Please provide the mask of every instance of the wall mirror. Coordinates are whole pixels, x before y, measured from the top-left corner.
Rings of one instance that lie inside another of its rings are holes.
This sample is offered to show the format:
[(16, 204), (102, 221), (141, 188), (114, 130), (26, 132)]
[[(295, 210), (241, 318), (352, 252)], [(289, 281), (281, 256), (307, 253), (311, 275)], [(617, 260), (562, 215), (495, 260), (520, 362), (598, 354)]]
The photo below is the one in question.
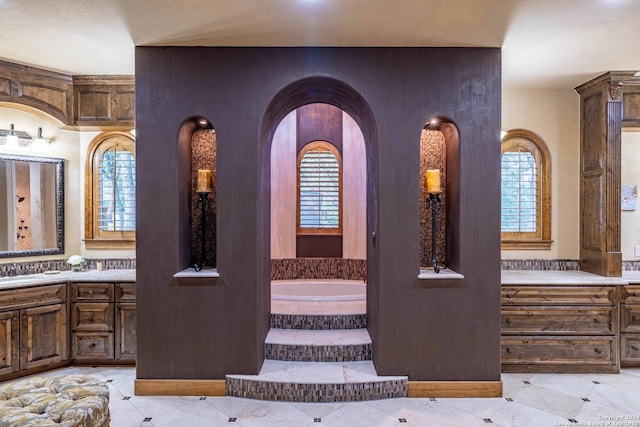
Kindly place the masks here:
[(64, 159), (0, 154), (0, 258), (44, 255), (64, 253)]

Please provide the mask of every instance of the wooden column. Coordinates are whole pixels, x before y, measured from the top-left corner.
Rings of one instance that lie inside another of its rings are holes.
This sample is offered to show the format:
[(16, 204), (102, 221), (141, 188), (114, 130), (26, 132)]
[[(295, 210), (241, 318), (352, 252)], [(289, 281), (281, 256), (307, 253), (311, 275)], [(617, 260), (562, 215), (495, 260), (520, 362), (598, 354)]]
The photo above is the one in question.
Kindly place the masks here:
[(623, 82), (635, 75), (634, 71), (626, 72), (608, 72), (574, 89), (580, 94), (581, 110), (580, 219), (580, 265), (582, 270), (605, 276), (622, 276), (622, 260), (620, 231), (621, 215), (621, 137), (623, 106), (622, 102)]

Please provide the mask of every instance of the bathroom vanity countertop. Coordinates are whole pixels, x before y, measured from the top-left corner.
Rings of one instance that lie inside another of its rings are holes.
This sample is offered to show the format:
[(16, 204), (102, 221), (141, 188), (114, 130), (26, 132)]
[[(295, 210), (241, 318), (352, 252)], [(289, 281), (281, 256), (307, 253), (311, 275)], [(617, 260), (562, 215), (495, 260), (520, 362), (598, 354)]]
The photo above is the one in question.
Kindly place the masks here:
[(78, 272), (66, 271), (62, 271), (56, 274), (47, 274), (43, 273), (0, 278), (0, 290), (7, 289), (50, 284), (72, 282), (135, 282), (136, 278), (136, 270), (132, 269), (113, 269), (104, 271), (88, 270)]
[(632, 282), (632, 275), (625, 273), (635, 273), (636, 281), (640, 281), (640, 272), (623, 272), (623, 277), (607, 277), (576, 270), (559, 271), (555, 270), (503, 270), (501, 281), (502, 285), (626, 285)]

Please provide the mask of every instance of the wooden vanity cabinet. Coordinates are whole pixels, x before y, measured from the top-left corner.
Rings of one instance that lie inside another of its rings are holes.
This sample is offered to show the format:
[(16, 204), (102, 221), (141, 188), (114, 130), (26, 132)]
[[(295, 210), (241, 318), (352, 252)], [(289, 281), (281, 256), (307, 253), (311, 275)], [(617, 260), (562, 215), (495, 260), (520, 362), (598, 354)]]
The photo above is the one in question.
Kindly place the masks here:
[(71, 303), (71, 357), (74, 361), (82, 363), (96, 363), (108, 361), (120, 363), (134, 363), (136, 358), (135, 293), (135, 283), (87, 283), (70, 283)]
[(0, 375), (4, 380), (20, 375), (24, 375), (65, 365), (68, 358), (68, 338), (66, 284), (49, 285), (5, 290), (0, 293)]
[(118, 283), (116, 286), (115, 325), (115, 358), (122, 361), (128, 360), (135, 361), (137, 352), (136, 327), (136, 291), (135, 283)]
[(582, 372), (615, 373), (619, 372), (618, 309), (618, 286), (586, 285), (564, 286), (503, 285), (502, 289), (501, 304), (501, 359), (503, 372), (537, 372), (578, 373)]
[(114, 337), (114, 283), (72, 283), (70, 287), (71, 303), (71, 358), (76, 361), (84, 360), (89, 361), (114, 359), (113, 343)]
[(634, 284), (626, 286), (623, 298), (621, 304), (621, 325), (620, 330), (621, 366), (626, 367), (640, 367), (640, 285)]

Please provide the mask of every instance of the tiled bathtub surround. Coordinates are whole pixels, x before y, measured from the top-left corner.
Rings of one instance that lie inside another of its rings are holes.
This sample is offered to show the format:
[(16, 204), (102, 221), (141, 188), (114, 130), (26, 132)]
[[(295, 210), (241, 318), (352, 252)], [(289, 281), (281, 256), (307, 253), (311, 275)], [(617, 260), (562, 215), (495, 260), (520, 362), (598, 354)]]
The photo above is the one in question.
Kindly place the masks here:
[[(0, 264), (0, 277), (4, 277), (13, 274), (11, 271), (15, 262), (15, 275), (37, 274), (52, 270), (58, 270), (63, 271), (71, 269), (71, 265), (66, 262), (66, 258), (54, 260), (31, 261), (25, 262), (13, 261)], [(96, 262), (102, 262), (103, 270), (118, 269), (136, 269), (136, 259), (124, 258), (111, 258), (109, 259), (86, 259), (83, 269), (96, 269)]]
[(502, 270), (559, 270), (563, 271), (568, 270), (579, 270), (579, 260), (563, 259), (553, 259), (549, 260), (543, 259), (508, 259), (506, 260), (501, 260), (501, 266)]
[(366, 280), (367, 269), (366, 264), (366, 260), (335, 258), (294, 258), (290, 259), (275, 259), (271, 261), (271, 280), (312, 279), (334, 279), (357, 280)]

